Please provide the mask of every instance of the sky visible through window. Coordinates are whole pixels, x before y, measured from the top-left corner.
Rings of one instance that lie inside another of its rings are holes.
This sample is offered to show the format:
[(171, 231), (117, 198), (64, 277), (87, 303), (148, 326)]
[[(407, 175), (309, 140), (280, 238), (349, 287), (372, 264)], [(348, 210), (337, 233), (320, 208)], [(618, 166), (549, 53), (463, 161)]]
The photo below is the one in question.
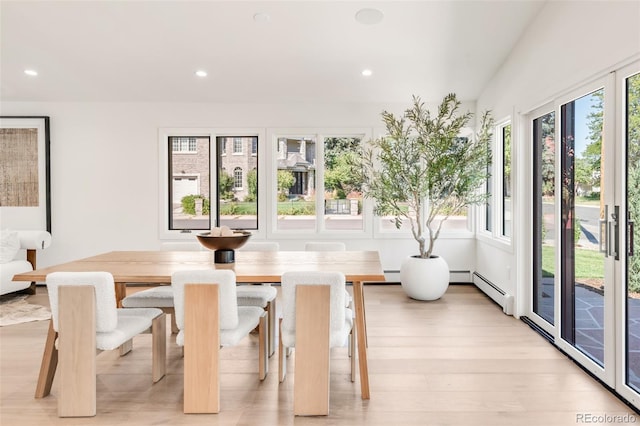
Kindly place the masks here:
[(588, 118), (589, 114), (596, 111), (592, 108), (596, 105), (597, 99), (592, 93), (575, 100), (575, 139), (574, 143), (576, 158), (582, 158), (586, 147), (592, 142), (589, 138)]

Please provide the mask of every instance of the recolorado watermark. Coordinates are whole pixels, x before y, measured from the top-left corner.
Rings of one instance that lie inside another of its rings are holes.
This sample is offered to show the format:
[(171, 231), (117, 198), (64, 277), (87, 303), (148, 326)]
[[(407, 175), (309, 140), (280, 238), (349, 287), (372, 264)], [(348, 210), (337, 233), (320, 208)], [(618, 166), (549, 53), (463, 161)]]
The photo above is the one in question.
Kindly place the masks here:
[(638, 420), (635, 414), (612, 414), (576, 413), (576, 423), (581, 424), (635, 424)]

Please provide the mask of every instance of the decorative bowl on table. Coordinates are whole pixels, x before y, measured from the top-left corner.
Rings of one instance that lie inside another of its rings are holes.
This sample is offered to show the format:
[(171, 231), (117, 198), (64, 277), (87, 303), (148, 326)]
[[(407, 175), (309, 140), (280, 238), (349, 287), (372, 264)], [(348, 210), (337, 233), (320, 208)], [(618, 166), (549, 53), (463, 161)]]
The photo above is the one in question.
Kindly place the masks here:
[(252, 234), (248, 231), (223, 229), (220, 233), (219, 228), (215, 228), (211, 231), (198, 234), (197, 238), (202, 246), (210, 250), (214, 251), (214, 259), (215, 263), (234, 263), (235, 259), (234, 250), (243, 246)]

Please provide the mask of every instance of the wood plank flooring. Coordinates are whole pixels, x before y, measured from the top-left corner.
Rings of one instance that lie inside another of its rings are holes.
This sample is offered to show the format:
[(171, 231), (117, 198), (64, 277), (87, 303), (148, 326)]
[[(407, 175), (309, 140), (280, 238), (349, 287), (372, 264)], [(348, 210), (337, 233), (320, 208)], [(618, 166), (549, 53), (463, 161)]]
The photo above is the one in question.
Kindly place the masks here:
[[(151, 335), (135, 337), (133, 352), (120, 358), (117, 351), (100, 353), (97, 362), (97, 417), (64, 420), (57, 417), (58, 377), (54, 380), (52, 394), (42, 399), (33, 398), (48, 323), (44, 321), (0, 327), (0, 425), (200, 425), (421, 425), (554, 426), (575, 425), (579, 414), (612, 415), (636, 414), (521, 321), (507, 315), (472, 285), (452, 285), (441, 300), (427, 303), (407, 299), (399, 285), (370, 285), (365, 287), (368, 333), (371, 400), (360, 399), (359, 382), (350, 383), (347, 348), (333, 349), (331, 358), (330, 413), (327, 417), (293, 417), (293, 356), (289, 359), (287, 380), (278, 384), (277, 354), (270, 359), (267, 379), (261, 383), (257, 377), (258, 335), (252, 335), (237, 347), (223, 349), (221, 353), (221, 413), (208, 415), (186, 415), (182, 413), (183, 359), (173, 337), (168, 343), (167, 376), (153, 386), (151, 377)], [(31, 303), (49, 304), (45, 288), (38, 287), (37, 295), (28, 297)]]

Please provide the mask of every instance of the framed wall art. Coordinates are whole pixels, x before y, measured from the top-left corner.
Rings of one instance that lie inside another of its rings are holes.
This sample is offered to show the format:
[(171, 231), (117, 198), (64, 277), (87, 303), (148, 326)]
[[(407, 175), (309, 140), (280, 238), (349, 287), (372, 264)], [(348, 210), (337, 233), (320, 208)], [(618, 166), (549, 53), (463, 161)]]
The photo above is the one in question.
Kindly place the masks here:
[(51, 231), (50, 161), (50, 136), (49, 117), (43, 116), (0, 116), (0, 227), (4, 229), (31, 229)]

